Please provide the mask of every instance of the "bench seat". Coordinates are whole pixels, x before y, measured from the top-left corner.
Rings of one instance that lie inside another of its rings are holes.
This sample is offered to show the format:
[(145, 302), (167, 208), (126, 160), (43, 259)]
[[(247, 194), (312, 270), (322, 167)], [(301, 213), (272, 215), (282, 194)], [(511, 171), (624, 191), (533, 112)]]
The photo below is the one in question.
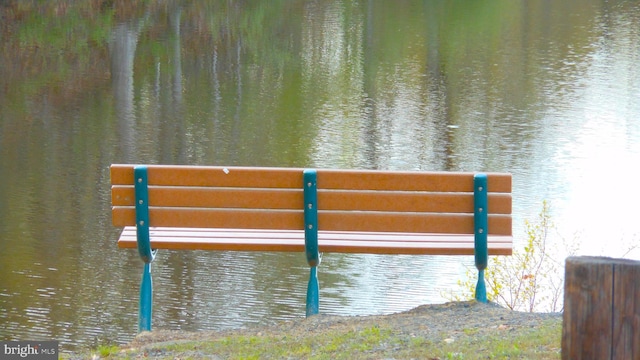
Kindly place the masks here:
[[(474, 234), (446, 234), (379, 232), (325, 231), (319, 230), (318, 235), (319, 252), (334, 253), (402, 254), (411, 255), (474, 255)], [(150, 227), (150, 246), (155, 249), (182, 250), (250, 251), (305, 252), (304, 230), (267, 230), (187, 228), (158, 228)], [(512, 236), (490, 235), (488, 239), (488, 250), (490, 255), (510, 255), (512, 251)], [(126, 226), (117, 242), (120, 248), (137, 248), (137, 236), (135, 226)]]

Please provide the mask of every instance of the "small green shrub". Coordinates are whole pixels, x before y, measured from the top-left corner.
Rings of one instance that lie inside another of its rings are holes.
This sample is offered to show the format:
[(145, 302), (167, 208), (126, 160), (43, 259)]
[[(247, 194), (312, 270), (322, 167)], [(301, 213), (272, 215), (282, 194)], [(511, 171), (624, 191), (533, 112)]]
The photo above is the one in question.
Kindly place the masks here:
[(113, 345), (102, 345), (98, 346), (95, 352), (100, 358), (108, 358), (109, 356), (117, 354), (120, 350), (119, 346)]
[[(549, 206), (547, 202), (543, 201), (542, 209), (535, 222), (525, 221), (526, 234), (527, 236), (525, 246), (521, 250), (515, 249), (512, 256), (493, 256), (489, 258), (489, 263), (485, 273), (488, 300), (499, 304), (513, 310), (534, 312), (539, 311), (557, 312), (561, 311), (564, 282), (564, 257), (576, 253), (575, 240), (568, 242), (569, 246), (562, 252), (558, 246), (554, 246), (549, 242), (552, 231), (557, 230), (551, 219)], [(477, 279), (477, 273), (475, 269), (468, 269), (465, 280), (457, 282), (463, 291), (459, 294), (443, 294), (447, 298), (458, 301), (473, 298)]]

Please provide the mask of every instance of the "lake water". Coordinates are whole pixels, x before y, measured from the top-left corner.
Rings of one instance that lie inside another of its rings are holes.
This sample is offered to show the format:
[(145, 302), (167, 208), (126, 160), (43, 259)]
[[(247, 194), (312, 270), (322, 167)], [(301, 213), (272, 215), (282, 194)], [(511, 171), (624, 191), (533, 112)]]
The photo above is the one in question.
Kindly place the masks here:
[[(559, 249), (567, 242), (579, 245), (578, 254), (639, 258), (640, 187), (635, 184), (640, 168), (640, 1), (370, 1), (148, 1), (138, 6), (97, 0), (0, 3), (0, 338), (4, 340), (59, 340), (66, 349), (130, 341), (137, 331), (138, 289), (142, 265), (135, 252), (116, 249), (118, 230), (110, 224), (109, 164), (140, 163), (279, 166), (408, 170), (511, 171), (514, 179), (514, 232), (517, 249), (525, 242), (525, 220), (535, 221), (545, 199), (558, 230), (550, 238)], [(303, 317), (308, 271), (303, 254), (163, 251), (153, 265), (155, 295), (153, 321), (154, 329), (227, 329)], [(326, 254), (320, 267), (321, 313), (337, 315), (385, 314), (445, 301), (443, 292), (455, 289), (473, 260), (466, 257), (388, 256)]]

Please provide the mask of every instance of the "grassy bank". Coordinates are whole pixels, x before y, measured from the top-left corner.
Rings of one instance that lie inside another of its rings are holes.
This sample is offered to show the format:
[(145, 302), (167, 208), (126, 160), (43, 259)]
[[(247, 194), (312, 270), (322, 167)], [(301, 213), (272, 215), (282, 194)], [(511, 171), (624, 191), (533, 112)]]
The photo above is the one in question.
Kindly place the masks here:
[(536, 314), (515, 312), (491, 305), (478, 304), (474, 302), (460, 302), (440, 305), (426, 305), (404, 313), (382, 316), (356, 317), (333, 317), (319, 316), (282, 323), (272, 326), (228, 332), (203, 332), (193, 333), (160, 331), (139, 335), (132, 343), (125, 346), (103, 346), (86, 353), (69, 355), (68, 359), (84, 358), (125, 359), (151, 358), (156, 359), (508, 359), (559, 359), (560, 353), (561, 316), (557, 314)]

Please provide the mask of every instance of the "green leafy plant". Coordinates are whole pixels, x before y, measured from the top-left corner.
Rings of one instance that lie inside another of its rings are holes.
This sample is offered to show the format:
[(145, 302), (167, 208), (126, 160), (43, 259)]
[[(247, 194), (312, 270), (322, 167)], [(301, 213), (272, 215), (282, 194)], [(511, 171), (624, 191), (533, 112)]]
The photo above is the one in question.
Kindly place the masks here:
[(100, 358), (104, 358), (117, 354), (120, 350), (120, 348), (116, 345), (102, 345), (98, 346), (95, 352), (94, 359), (96, 355), (100, 357)]

